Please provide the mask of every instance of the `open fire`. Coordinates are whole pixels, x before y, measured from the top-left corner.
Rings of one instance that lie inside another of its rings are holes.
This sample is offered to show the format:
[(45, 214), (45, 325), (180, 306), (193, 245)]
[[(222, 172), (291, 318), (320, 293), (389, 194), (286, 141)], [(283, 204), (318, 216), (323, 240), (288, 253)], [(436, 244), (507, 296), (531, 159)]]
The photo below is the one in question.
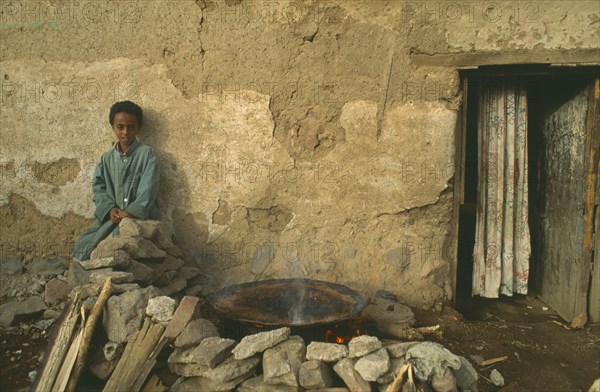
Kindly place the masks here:
[(357, 336), (369, 334), (366, 325), (365, 321), (363, 318), (353, 319), (347, 321), (334, 324), (332, 328), (325, 331), (324, 342), (341, 344), (349, 342), (353, 338)]

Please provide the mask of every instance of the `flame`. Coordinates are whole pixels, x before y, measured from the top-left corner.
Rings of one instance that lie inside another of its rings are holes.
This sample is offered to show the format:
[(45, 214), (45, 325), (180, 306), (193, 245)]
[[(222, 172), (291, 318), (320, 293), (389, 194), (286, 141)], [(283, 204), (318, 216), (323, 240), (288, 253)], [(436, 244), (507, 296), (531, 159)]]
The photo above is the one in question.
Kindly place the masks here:
[(260, 329), (264, 327), (264, 325), (257, 323), (253, 326), (255, 326), (255, 328)]
[(324, 340), (326, 342), (331, 342), (335, 341), (336, 343), (341, 344), (345, 343), (349, 341), (353, 338), (364, 334), (368, 334), (368, 331), (364, 329), (363, 325), (364, 319), (357, 319), (339, 323), (334, 325), (332, 329), (326, 330)]

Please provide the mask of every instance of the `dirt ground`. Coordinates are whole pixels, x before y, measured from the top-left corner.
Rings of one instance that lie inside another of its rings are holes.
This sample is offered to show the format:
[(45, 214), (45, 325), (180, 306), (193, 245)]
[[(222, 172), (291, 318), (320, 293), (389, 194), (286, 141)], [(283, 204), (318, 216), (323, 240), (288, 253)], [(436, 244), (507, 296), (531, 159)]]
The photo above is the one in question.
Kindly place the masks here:
[[(508, 356), (508, 360), (486, 367), (475, 366), (480, 376), (479, 391), (587, 391), (596, 377), (600, 377), (600, 325), (588, 326), (580, 330), (568, 330), (566, 324), (550, 309), (544, 310), (546, 305), (534, 298), (518, 297), (513, 299), (487, 300), (476, 299), (458, 303), (465, 316), (448, 306), (440, 313), (415, 310), (418, 324), (422, 326), (440, 324), (443, 328), (443, 336), (435, 339), (453, 352), (468, 358), (472, 355), (478, 355), (486, 359)], [(7, 392), (25, 390), (32, 384), (27, 375), (37, 368), (47, 344), (47, 333), (34, 326), (37, 319), (22, 324), (26, 329), (13, 327), (0, 330), (0, 391)], [(502, 388), (492, 385), (489, 380), (492, 369), (499, 370), (507, 385)]]

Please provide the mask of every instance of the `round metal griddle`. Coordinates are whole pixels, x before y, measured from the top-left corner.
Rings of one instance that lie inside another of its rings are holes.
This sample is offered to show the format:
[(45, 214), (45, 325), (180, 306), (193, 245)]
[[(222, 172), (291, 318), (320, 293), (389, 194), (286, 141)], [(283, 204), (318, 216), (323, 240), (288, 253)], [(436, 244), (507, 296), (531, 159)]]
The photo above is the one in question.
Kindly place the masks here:
[(360, 313), (367, 304), (366, 299), (359, 293), (345, 286), (317, 280), (296, 278), (294, 279), (276, 279), (245, 283), (226, 287), (210, 296), (209, 301), (215, 310), (230, 319), (249, 323), (276, 326), (306, 326), (336, 322), (348, 319)]

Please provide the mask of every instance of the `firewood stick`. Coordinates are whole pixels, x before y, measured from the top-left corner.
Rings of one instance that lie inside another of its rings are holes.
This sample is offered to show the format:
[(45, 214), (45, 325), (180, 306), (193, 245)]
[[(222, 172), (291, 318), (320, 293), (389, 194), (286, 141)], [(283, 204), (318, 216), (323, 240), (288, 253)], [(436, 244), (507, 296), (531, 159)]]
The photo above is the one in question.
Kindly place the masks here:
[(110, 296), (112, 289), (111, 279), (109, 276), (105, 281), (99, 296), (91, 310), (90, 315), (84, 327), (81, 345), (77, 357), (72, 373), (66, 388), (66, 392), (74, 392), (76, 388), (77, 384), (85, 365), (89, 348), (96, 325), (103, 308)]
[(68, 350), (60, 370), (53, 387), (53, 392), (60, 392), (64, 391), (69, 380), (69, 377), (72, 371), (81, 345), (86, 318), (84, 305), (80, 307), (81, 320), (81, 324), (75, 337), (70, 344)]
[(482, 361), (479, 365), (481, 367), (483, 367), (494, 364), (496, 363), (505, 361), (509, 359), (508, 356), (501, 356), (503, 357), (499, 357), (486, 360)]
[(386, 391), (387, 392), (398, 392), (402, 389), (404, 375), (405, 375), (409, 368), (410, 364), (406, 363), (400, 368), (398, 374), (394, 380), (388, 387)]
[(413, 372), (414, 371), (413, 368), (412, 363), (410, 366), (409, 364), (408, 375), (408, 380), (406, 385), (407, 387), (406, 389), (410, 392), (415, 392), (417, 389), (416, 385), (414, 381)]
[(65, 309), (60, 317), (53, 337), (46, 353), (43, 366), (34, 385), (32, 386), (31, 391), (36, 392), (46, 392), (52, 390), (68, 349), (76, 325), (79, 318), (79, 310), (82, 302), (79, 294), (75, 293), (74, 297)]

